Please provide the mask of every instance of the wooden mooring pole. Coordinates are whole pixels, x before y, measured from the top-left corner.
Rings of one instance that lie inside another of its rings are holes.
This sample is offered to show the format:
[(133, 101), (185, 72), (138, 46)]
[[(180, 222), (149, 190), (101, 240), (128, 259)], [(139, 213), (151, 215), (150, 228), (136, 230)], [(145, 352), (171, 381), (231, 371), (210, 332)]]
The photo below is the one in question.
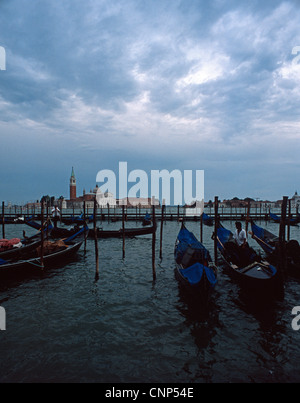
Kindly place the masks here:
[(86, 253), (86, 237), (87, 239), (86, 234), (86, 201), (84, 201), (83, 204), (83, 210), (84, 232), (84, 253)]
[(201, 214), (200, 219), (200, 242), (203, 243), (203, 214), (204, 210)]
[(4, 200), (2, 203), (2, 236), (4, 240), (5, 238), (5, 219), (4, 204)]
[(288, 218), (287, 233), (287, 241), (291, 240), (290, 239), (290, 229), (291, 213), (291, 200), (288, 200)]
[[(157, 280), (156, 279), (156, 275), (155, 260), (155, 252), (156, 234), (156, 230), (154, 229), (154, 230), (152, 234), (152, 265), (153, 281)], [(155, 210), (155, 205), (152, 205), (152, 210), (153, 224), (154, 228), (157, 228), (156, 227), (156, 223)]]
[(286, 215), (288, 197), (284, 196), (283, 198), (281, 210), (281, 215), (279, 233), (279, 248), (280, 254), (279, 252), (280, 258), (279, 266), (280, 270), (281, 278), (283, 280), (285, 276), (286, 262), (286, 254), (285, 235)]
[(162, 245), (163, 233), (163, 229), (164, 213), (165, 205), (163, 204), (161, 208), (161, 219), (160, 236), (160, 258), (162, 261)]
[(247, 208), (246, 223), (246, 227), (245, 229), (247, 235), (248, 232), (248, 227), (250, 219), (250, 199), (248, 202)]
[(97, 206), (97, 201), (95, 196), (94, 201), (93, 220), (94, 237), (95, 245), (95, 250), (96, 268), (95, 279), (98, 280), (99, 276), (99, 258), (98, 249), (97, 230), (96, 222)]
[(217, 242), (217, 238), (218, 220), (218, 196), (215, 196), (214, 205), (214, 250), (215, 264), (217, 264), (218, 260)]
[(125, 207), (126, 206), (122, 205), (122, 254), (123, 260), (125, 257)]
[(44, 251), (44, 202), (42, 199), (41, 206), (41, 254), (40, 259), (42, 270), (44, 267), (43, 255)]

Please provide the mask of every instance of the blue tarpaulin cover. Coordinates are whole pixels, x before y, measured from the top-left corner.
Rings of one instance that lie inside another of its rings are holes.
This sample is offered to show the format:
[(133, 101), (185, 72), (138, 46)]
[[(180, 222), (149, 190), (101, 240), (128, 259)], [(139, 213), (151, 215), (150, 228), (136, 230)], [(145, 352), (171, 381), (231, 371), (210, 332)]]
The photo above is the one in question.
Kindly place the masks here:
[[(176, 247), (175, 254), (175, 260), (180, 262), (188, 248), (195, 249), (201, 251), (202, 259), (200, 259), (204, 262), (208, 262), (212, 260), (211, 259), (209, 252), (197, 239), (192, 232), (188, 231), (185, 227), (182, 227), (179, 233), (177, 238), (179, 242)], [(204, 270), (208, 280), (213, 287), (216, 284), (217, 280), (214, 272), (212, 268), (210, 268), (199, 262), (193, 264), (189, 267), (184, 269), (180, 269), (181, 274), (192, 284), (196, 284), (201, 280)]]
[[(253, 223), (252, 222), (251, 226), (253, 234), (258, 238), (257, 241), (261, 246), (265, 252), (270, 253), (274, 251), (275, 247), (269, 244), (270, 241), (274, 241), (278, 238), (276, 236), (272, 234), (268, 231), (260, 227)], [(264, 242), (260, 242), (261, 239)]]
[(180, 269), (181, 274), (188, 280), (191, 285), (194, 285), (200, 282), (204, 271), (207, 277), (207, 278), (213, 287), (217, 282), (217, 280), (211, 268), (209, 268), (200, 263), (196, 263), (194, 264), (188, 268), (184, 269)]

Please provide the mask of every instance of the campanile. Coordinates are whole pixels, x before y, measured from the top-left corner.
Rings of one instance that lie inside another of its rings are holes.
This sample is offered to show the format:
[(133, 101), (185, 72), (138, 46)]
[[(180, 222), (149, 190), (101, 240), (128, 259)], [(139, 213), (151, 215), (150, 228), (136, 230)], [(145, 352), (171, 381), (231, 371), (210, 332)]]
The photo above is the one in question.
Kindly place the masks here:
[(75, 200), (76, 198), (76, 180), (74, 172), (74, 168), (72, 166), (72, 171), (70, 179), (70, 200)]

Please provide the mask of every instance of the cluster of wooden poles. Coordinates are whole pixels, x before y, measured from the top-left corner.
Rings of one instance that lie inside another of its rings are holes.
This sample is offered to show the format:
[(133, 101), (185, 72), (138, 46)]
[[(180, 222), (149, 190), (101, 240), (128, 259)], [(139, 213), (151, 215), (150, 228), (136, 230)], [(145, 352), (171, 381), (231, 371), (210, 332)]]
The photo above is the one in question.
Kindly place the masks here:
[[(93, 215), (94, 219), (93, 222), (94, 236), (95, 246), (96, 268), (96, 281), (99, 277), (99, 255), (98, 248), (97, 229), (96, 224), (97, 206), (97, 202), (95, 198), (94, 203), (94, 208)], [(156, 243), (156, 229), (152, 233), (152, 266), (153, 280), (157, 279), (156, 278), (156, 267), (155, 263), (156, 259), (156, 251), (155, 247)], [(122, 254), (123, 260), (125, 257), (125, 206), (122, 206), (122, 230), (123, 234), (122, 239)], [(165, 207), (163, 204), (162, 209), (162, 216), (160, 230), (160, 259), (162, 259), (162, 245), (163, 231), (164, 213)], [(155, 206), (152, 206), (152, 225), (156, 228)], [(85, 205), (84, 207), (84, 217), (85, 215)]]
[[(285, 257), (285, 230), (286, 224), (288, 229), (287, 238), (289, 240), (290, 232), (289, 220), (286, 215), (288, 205), (288, 218), (291, 215), (291, 206), (290, 201), (287, 196), (284, 195), (281, 210), (281, 217), (279, 235), (280, 254), (281, 262), (281, 267), (284, 267)], [(97, 213), (97, 202), (95, 198), (94, 203), (93, 222), (95, 246), (96, 268), (96, 278), (99, 278), (99, 257), (97, 233), (96, 221)], [(152, 266), (153, 280), (156, 280), (156, 267), (155, 263), (156, 259), (156, 251), (155, 247), (156, 243), (156, 233), (155, 229), (152, 233)], [(41, 207), (41, 265), (43, 268), (43, 255), (44, 233), (43, 229), (44, 223), (44, 202), (42, 202)], [(123, 260), (125, 257), (125, 206), (122, 206), (122, 229), (123, 233), (122, 242), (122, 252)], [(160, 240), (160, 249), (159, 256), (162, 260), (162, 249), (163, 229), (165, 206), (163, 203), (161, 213)], [(219, 202), (216, 195), (214, 205), (214, 230), (217, 234), (218, 219), (219, 220), (218, 208)], [(3, 238), (5, 238), (5, 229), (4, 202), (2, 202), (2, 230)], [(249, 202), (247, 211), (246, 222), (246, 232), (248, 232), (248, 225), (250, 221), (250, 202)], [(203, 221), (201, 216), (200, 221), (200, 241), (203, 242)], [(152, 220), (153, 226), (156, 226), (155, 206), (152, 206)], [(217, 262), (217, 237), (215, 237), (214, 246), (214, 253), (216, 264)], [(83, 212), (85, 222), (86, 214), (86, 209), (84, 201)], [(48, 218), (48, 207), (47, 209), (47, 220)]]

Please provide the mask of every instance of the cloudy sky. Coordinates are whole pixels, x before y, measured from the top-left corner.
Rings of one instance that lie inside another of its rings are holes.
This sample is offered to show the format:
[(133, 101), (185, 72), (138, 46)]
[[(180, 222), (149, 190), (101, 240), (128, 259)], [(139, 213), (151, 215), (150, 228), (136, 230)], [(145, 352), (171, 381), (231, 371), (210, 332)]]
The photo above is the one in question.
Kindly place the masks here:
[(73, 165), (79, 194), (95, 186), (98, 170), (109, 169), (118, 172), (119, 161), (128, 161), (128, 170), (142, 169), (149, 173), (156, 169), (205, 170), (205, 201), (214, 198), (248, 197), (276, 200), (300, 190), (300, 59), (299, 1), (155, 0), (0, 0), (0, 45), (6, 50), (6, 70), (0, 71), (0, 120), (1, 160), (0, 164), (1, 200), (18, 203), (39, 199), (45, 194), (68, 197), (69, 180)]

